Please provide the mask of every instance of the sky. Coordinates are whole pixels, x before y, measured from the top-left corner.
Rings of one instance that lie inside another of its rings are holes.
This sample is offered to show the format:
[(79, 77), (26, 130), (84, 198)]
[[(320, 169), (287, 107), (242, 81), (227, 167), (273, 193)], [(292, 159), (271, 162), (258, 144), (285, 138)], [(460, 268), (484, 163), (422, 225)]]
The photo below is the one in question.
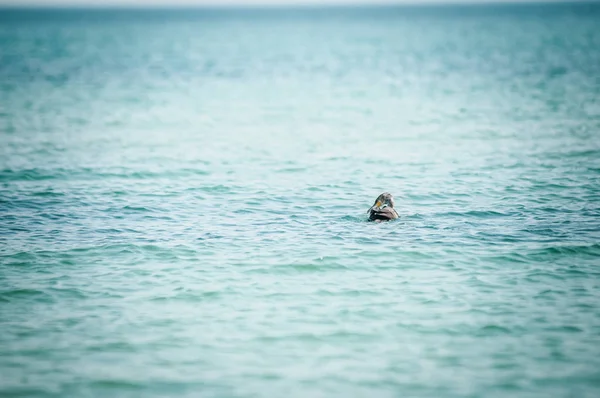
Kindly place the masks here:
[(370, 0), (263, 0), (0, 0), (0, 5), (25, 6), (39, 5), (40, 6), (108, 6), (112, 5), (133, 6), (176, 5), (185, 6), (203, 6), (226, 5), (270, 5), (279, 6), (288, 4), (293, 5), (301, 4), (314, 5), (359, 4), (432, 4), (455, 3), (524, 3), (556, 1), (554, 0)]

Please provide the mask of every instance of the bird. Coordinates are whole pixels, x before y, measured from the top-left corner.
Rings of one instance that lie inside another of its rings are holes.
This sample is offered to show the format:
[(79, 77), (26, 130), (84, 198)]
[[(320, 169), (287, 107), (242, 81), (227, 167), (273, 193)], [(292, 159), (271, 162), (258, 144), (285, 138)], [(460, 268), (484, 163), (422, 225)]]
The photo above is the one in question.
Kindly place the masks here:
[(378, 196), (373, 205), (367, 212), (369, 213), (369, 221), (387, 221), (399, 218), (399, 216), (394, 207), (394, 199), (391, 193), (385, 192)]

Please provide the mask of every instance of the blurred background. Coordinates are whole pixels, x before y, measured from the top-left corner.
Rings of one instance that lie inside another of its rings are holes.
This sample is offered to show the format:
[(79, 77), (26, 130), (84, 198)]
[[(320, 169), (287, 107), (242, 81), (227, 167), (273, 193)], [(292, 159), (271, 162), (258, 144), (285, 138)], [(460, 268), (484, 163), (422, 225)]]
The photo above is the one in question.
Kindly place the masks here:
[[(1, 396), (56, 397), (200, 396), (205, 397), (596, 397), (600, 395), (600, 102), (600, 4), (596, 2), (535, 3), (474, 1), (460, 5), (447, 2), (305, 3), (180, 2), (176, 8), (160, 2), (81, 2), (0, 2), (0, 261), (0, 392)], [(366, 211), (384, 190), (394, 194), (400, 219), (389, 223), (368, 223)]]

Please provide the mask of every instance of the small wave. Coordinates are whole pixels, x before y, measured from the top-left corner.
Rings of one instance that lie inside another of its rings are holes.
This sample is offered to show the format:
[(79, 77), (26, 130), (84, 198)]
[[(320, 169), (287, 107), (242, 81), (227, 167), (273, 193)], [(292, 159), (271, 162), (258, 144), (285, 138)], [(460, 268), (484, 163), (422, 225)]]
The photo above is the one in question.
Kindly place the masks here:
[(548, 272), (540, 271), (533, 271), (535, 272), (531, 272), (527, 275), (526, 279), (530, 281), (535, 282), (542, 278), (546, 278), (563, 281), (565, 278), (557, 273)]
[(227, 292), (227, 291), (186, 291), (181, 293), (170, 295), (166, 295), (150, 298), (150, 301), (156, 301), (160, 302), (175, 301), (196, 302), (200, 302), (222, 298)]
[(306, 171), (308, 169), (305, 167), (290, 167), (286, 168), (279, 169), (275, 172), (282, 173), (298, 173)]
[(508, 334), (512, 331), (510, 329), (499, 325), (491, 324), (492, 325), (487, 325), (483, 327), (479, 331), (481, 335), (493, 335), (504, 334)]
[(549, 297), (551, 298), (557, 295), (562, 296), (566, 295), (566, 293), (565, 291), (549, 289), (545, 289), (547, 290), (542, 291), (535, 296), (536, 298), (540, 298)]
[(131, 352), (135, 351), (136, 347), (132, 344), (127, 342), (121, 341), (114, 341), (112, 342), (98, 343), (91, 345), (86, 348), (86, 351), (91, 352), (105, 352), (109, 351), (116, 352)]
[(513, 215), (513, 213), (505, 213), (492, 210), (470, 210), (472, 211), (459, 212), (455, 212), (439, 213), (435, 215), (440, 216), (448, 216), (464, 218), (493, 218), (508, 217)]
[(41, 290), (25, 288), (16, 289), (5, 291), (0, 295), (1, 299), (6, 302), (10, 302), (24, 300), (33, 299), (37, 301), (42, 301), (47, 302), (53, 300), (53, 296), (45, 291)]
[(41, 191), (39, 192), (33, 192), (29, 195), (36, 197), (61, 197), (66, 195), (62, 192), (48, 191)]
[(89, 383), (89, 387), (95, 389), (111, 389), (116, 391), (129, 390), (142, 390), (146, 388), (146, 384), (144, 384), (122, 380), (110, 380), (100, 380)]
[(60, 288), (52, 287), (47, 289), (55, 296), (58, 296), (62, 298), (68, 298), (83, 299), (87, 297), (85, 293), (79, 289), (73, 288)]
[(600, 150), (596, 149), (586, 149), (584, 150), (573, 150), (566, 152), (561, 152), (549, 153), (545, 155), (546, 158), (551, 159), (580, 158), (578, 157), (593, 159), (598, 159), (600, 156)]
[(56, 179), (60, 177), (61, 172), (57, 171), (53, 173), (45, 172), (42, 170), (37, 169), (15, 170), (9, 169), (5, 169), (0, 171), (0, 182), (23, 181), (46, 180)]
[(347, 215), (340, 217), (340, 221), (346, 221), (357, 222), (361, 222), (365, 221), (365, 217), (362, 217)]
[(565, 326), (553, 327), (546, 329), (550, 331), (562, 332), (575, 333), (580, 333), (585, 331), (583, 329), (576, 326), (570, 325), (563, 325)]
[(555, 257), (556, 255), (569, 256), (590, 256), (595, 257), (600, 256), (600, 244), (591, 244), (589, 245), (556, 245), (533, 251), (526, 254), (527, 257), (534, 259), (542, 259), (548, 257)]
[(84, 178), (87, 180), (91, 179), (102, 180), (107, 178), (140, 180), (153, 179), (162, 179), (201, 176), (209, 175), (209, 172), (201, 169), (191, 169), (187, 168), (179, 169), (171, 169), (156, 171), (116, 170), (102, 170), (86, 167), (70, 169), (65, 168), (47, 169), (26, 169), (22, 170), (4, 169), (0, 171), (0, 182), (33, 181), (38, 181), (62, 179), (66, 179), (75, 180)]
[(31, 266), (35, 264), (53, 262), (51, 263), (72, 264), (81, 262), (83, 258), (103, 258), (118, 257), (122, 255), (133, 255), (140, 258), (148, 257), (160, 259), (188, 259), (195, 256), (196, 252), (187, 247), (169, 246), (163, 246), (144, 243), (107, 243), (105, 244), (83, 246), (60, 250), (19, 251), (0, 255), (0, 259), (5, 265), (20, 266)]
[(149, 207), (141, 206), (134, 206), (126, 205), (121, 209), (136, 212), (156, 212), (156, 210)]

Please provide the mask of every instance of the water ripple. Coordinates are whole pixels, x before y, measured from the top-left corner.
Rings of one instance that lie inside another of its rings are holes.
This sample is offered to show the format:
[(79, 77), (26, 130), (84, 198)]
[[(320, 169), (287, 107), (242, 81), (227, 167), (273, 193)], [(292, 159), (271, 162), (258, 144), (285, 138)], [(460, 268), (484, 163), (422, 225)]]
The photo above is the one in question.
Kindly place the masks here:
[[(224, 397), (306, 396), (393, 397), (599, 396), (600, 298), (600, 147), (598, 139), (598, 73), (600, 41), (597, 5), (560, 5), (478, 6), (280, 10), (70, 10), (42, 11), (3, 10), (0, 19), (0, 135), (0, 396), (183, 396)], [(366, 210), (383, 190), (393, 192), (401, 219), (388, 223), (368, 223)]]

